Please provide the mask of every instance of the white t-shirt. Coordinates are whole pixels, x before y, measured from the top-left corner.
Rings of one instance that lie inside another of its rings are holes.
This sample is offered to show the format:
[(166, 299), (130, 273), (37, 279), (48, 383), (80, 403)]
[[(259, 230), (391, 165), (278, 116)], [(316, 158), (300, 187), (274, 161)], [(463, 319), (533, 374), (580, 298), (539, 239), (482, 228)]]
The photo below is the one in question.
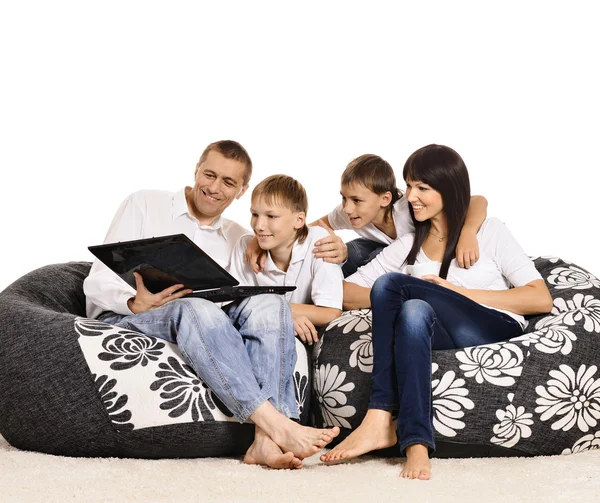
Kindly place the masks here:
[(295, 242), (293, 246), (291, 259), (287, 272), (282, 272), (274, 263), (269, 253), (263, 271), (255, 274), (249, 264), (245, 263), (244, 257), (248, 244), (252, 239), (252, 235), (242, 236), (233, 250), (230, 268), (230, 272), (241, 284), (263, 286), (297, 286), (294, 291), (286, 293), (286, 298), (290, 303), (307, 304), (338, 309), (342, 309), (343, 293), (343, 274), (339, 265), (324, 262), (322, 258), (315, 258), (313, 251), (315, 242), (329, 235), (326, 230), (318, 226), (310, 227), (308, 235), (303, 243)]
[[(531, 260), (525, 253), (504, 224), (498, 218), (489, 218), (484, 221), (477, 234), (480, 251), (480, 259), (468, 269), (460, 268), (454, 258), (451, 262), (447, 277), (448, 281), (455, 285), (469, 289), (498, 290), (508, 290), (511, 285), (518, 287), (542, 278)], [(406, 268), (402, 265), (413, 244), (414, 234), (409, 234), (401, 237), (387, 247), (370, 262), (345, 280), (366, 287), (371, 287), (377, 278), (388, 272), (404, 272)], [(492, 308), (510, 315), (525, 328), (526, 324), (524, 317), (508, 311)], [(432, 262), (421, 249), (417, 255), (415, 263)]]
[[(349, 218), (344, 211), (341, 204), (327, 216), (330, 226), (334, 230), (349, 229), (353, 230), (362, 237), (373, 241), (387, 245), (393, 242), (394, 240), (381, 231), (371, 222), (360, 229), (354, 229), (351, 224)], [(410, 233), (414, 233), (414, 225), (411, 218), (406, 197), (403, 196), (395, 202), (392, 208), (392, 216), (395, 226), (398, 238)]]
[[(175, 193), (163, 191), (140, 191), (132, 194), (122, 203), (113, 220), (104, 242), (109, 243), (182, 233), (191, 239), (224, 268), (228, 268), (232, 249), (238, 239), (248, 231), (238, 224), (220, 216), (212, 225), (201, 225), (195, 217), (190, 214), (185, 197), (185, 188)], [(88, 276), (85, 280), (83, 286), (86, 297), (86, 309), (88, 318), (96, 318), (104, 311), (112, 311), (119, 314), (128, 315), (133, 314), (127, 306), (128, 299), (135, 295), (135, 290), (101, 262), (95, 259)]]

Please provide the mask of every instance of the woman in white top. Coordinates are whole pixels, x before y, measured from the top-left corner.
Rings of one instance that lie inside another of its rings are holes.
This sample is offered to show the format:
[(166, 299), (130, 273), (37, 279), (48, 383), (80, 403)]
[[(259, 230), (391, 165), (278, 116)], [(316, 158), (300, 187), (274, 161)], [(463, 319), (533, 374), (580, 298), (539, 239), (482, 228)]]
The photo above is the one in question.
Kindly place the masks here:
[[(435, 448), (432, 420), (431, 389), (431, 349), (450, 349), (497, 342), (522, 334), (525, 323), (523, 315), (550, 312), (552, 300), (543, 280), (531, 261), (501, 222), (496, 219), (486, 220), (477, 234), (481, 256), (479, 261), (468, 270), (458, 268), (454, 258), (456, 246), (465, 220), (470, 193), (468, 173), (462, 158), (453, 150), (445, 146), (429, 145), (414, 152), (405, 163), (403, 174), (407, 187), (406, 197), (416, 232), (396, 241), (383, 250), (376, 258), (344, 281), (344, 308), (372, 307), (374, 364), (369, 409), (361, 425), (344, 441), (320, 458), (325, 461), (351, 458), (370, 451), (399, 444), (401, 454), (406, 454), (407, 461), (400, 476), (408, 478), (429, 479), (431, 469), (429, 455)], [(419, 268), (436, 266), (437, 273), (424, 275), (421, 279), (401, 273), (420, 264)], [(392, 416), (398, 414), (397, 430), (393, 424)]]
[[(251, 226), (256, 236), (247, 235), (240, 238), (232, 254), (230, 272), (243, 284), (266, 286), (296, 286), (295, 290), (286, 295), (290, 303), (296, 334), (303, 342), (310, 344), (317, 341), (317, 327), (327, 324), (341, 315), (343, 292), (342, 282), (343, 276), (339, 266), (314, 257), (313, 250), (316, 241), (328, 235), (327, 231), (320, 227), (307, 228), (306, 215), (308, 208), (307, 192), (297, 180), (285, 175), (273, 175), (260, 182), (253, 190), (251, 204)], [(244, 258), (248, 243), (256, 237), (262, 250), (268, 252), (262, 272), (255, 274)]]

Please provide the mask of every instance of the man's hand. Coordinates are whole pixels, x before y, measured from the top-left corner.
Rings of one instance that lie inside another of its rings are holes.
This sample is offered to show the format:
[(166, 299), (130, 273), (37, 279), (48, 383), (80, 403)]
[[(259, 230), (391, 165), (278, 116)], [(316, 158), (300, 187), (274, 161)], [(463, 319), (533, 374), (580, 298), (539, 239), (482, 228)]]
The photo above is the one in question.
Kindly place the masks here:
[(463, 228), (456, 247), (456, 258), (459, 266), (468, 269), (476, 263), (480, 257), (479, 250), (479, 246), (476, 234)]
[(346, 261), (348, 254), (347, 247), (340, 237), (336, 235), (334, 231), (330, 227), (325, 224), (323, 220), (319, 220), (319, 225), (327, 230), (330, 234), (330, 236), (323, 238), (316, 242), (313, 252), (317, 258), (323, 258), (324, 261), (329, 263), (340, 264)]
[(182, 297), (192, 292), (192, 289), (181, 289), (185, 286), (181, 284), (174, 285), (162, 291), (155, 294), (151, 293), (145, 286), (142, 277), (138, 272), (133, 272), (136, 282), (136, 295), (128, 300), (128, 308), (135, 314), (147, 311), (151, 309), (159, 307), (171, 301)]
[(295, 335), (304, 343), (311, 345), (318, 340), (318, 334), (316, 329), (314, 325), (305, 315), (294, 316), (294, 321)]
[(265, 262), (267, 257), (267, 252), (261, 248), (255, 235), (249, 243), (245, 255), (245, 259), (246, 263), (250, 264), (254, 273), (256, 274), (259, 272), (263, 271)]

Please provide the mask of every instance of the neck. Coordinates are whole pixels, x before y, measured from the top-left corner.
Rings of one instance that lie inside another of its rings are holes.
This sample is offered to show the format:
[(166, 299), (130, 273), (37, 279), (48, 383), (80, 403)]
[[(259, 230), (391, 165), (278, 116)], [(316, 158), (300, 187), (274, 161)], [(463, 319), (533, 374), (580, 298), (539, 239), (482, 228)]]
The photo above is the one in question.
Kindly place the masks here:
[(269, 253), (274, 263), (278, 269), (284, 272), (288, 270), (292, 255), (293, 247), (296, 240), (295, 239), (289, 243), (280, 245), (269, 250)]
[(431, 218), (431, 225), (430, 232), (439, 238), (441, 237), (446, 238), (448, 234), (448, 228), (446, 216), (442, 213), (441, 213)]
[(385, 208), (381, 208), (378, 214), (373, 220), (372, 222), (375, 227), (386, 234), (389, 238), (396, 239), (396, 230), (393, 218), (392, 213), (386, 214)]
[(211, 226), (221, 215), (217, 215), (216, 217), (209, 217), (203, 214), (198, 210), (193, 201), (192, 194), (192, 187), (186, 187), (185, 192), (185, 196), (188, 209), (189, 213), (196, 218), (201, 225)]

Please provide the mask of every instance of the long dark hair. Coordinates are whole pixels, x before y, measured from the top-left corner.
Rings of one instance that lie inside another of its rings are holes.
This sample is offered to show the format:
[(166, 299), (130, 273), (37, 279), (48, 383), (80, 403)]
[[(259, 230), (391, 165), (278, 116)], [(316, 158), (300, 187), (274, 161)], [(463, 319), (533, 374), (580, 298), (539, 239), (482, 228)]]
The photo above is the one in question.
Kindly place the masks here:
[[(428, 185), (440, 193), (442, 198), (444, 212), (447, 219), (448, 228), (447, 243), (440, 271), (439, 277), (446, 278), (450, 264), (455, 255), (456, 246), (465, 220), (470, 201), (470, 185), (468, 173), (465, 163), (458, 153), (447, 146), (431, 144), (417, 150), (408, 158), (404, 166), (403, 173), (404, 180), (419, 181)], [(418, 253), (430, 232), (431, 220), (420, 222), (415, 219), (414, 212), (410, 204), (409, 209), (415, 228), (415, 238), (411, 249), (404, 263), (410, 265), (414, 264)]]

